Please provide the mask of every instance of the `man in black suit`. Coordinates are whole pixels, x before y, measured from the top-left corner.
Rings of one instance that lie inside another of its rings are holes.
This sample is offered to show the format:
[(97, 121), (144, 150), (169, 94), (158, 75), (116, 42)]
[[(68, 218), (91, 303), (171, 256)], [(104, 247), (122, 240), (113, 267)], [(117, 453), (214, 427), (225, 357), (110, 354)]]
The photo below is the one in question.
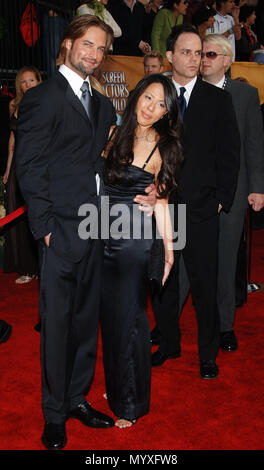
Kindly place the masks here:
[(107, 7), (114, 19), (122, 30), (122, 36), (115, 39), (113, 46), (114, 54), (133, 56), (140, 56), (151, 50), (151, 46), (147, 43), (148, 29), (147, 31), (148, 22), (147, 24), (148, 18), (144, 7), (140, 2), (132, 0), (109, 0)]
[(228, 213), (221, 212), (219, 220), (219, 263), (217, 297), (217, 301), (221, 324), (221, 336), (220, 347), (226, 351), (235, 351), (238, 346), (237, 339), (233, 328), (235, 313), (235, 284), (237, 257), (248, 202), (255, 211), (259, 212), (264, 206), (264, 137), (258, 90), (247, 83), (236, 80), (231, 80), (225, 73), (231, 65), (233, 58), (232, 49), (228, 40), (220, 35), (207, 35), (203, 45), (203, 56), (201, 64), (201, 71), (203, 79), (219, 88), (225, 84), (225, 89), (231, 94), (241, 137), (240, 168), (237, 188), (232, 206)]
[[(202, 81), (197, 75), (200, 66), (202, 47), (201, 40), (195, 28), (187, 24), (174, 27), (167, 43), (167, 57), (173, 68), (173, 82), (176, 86), (183, 115), (184, 132), (183, 145), (185, 161), (183, 167), (179, 187), (178, 202), (186, 205), (187, 216), (186, 231), (186, 245), (182, 252), (188, 275), (198, 322), (198, 343), (200, 363), (200, 377), (206, 379), (212, 379), (218, 377), (218, 367), (215, 362), (219, 346), (219, 320), (216, 303), (217, 268), (218, 262), (218, 224), (220, 210), (228, 211), (232, 203), (236, 187), (239, 163), (240, 138), (231, 98), (229, 94)], [(177, 275), (173, 271), (160, 298), (154, 298), (153, 304), (158, 326), (162, 335), (159, 349), (152, 355), (152, 365), (157, 366), (163, 364), (166, 359), (180, 356), (179, 341), (177, 283)]]
[(96, 354), (100, 289), (100, 274), (102, 263), (102, 241), (78, 236), (78, 228), (82, 218), (78, 216), (79, 207), (87, 203), (98, 206), (99, 194), (103, 192), (101, 153), (107, 142), (110, 126), (116, 122), (115, 110), (108, 99), (91, 87), (89, 76), (99, 66), (113, 39), (113, 31), (97, 17), (83, 15), (72, 21), (65, 31), (60, 50), (61, 67), (51, 78), (23, 99), (20, 106), (17, 134), (17, 174), (19, 183), (28, 208), (28, 215), (33, 235), (39, 242), (42, 253), (40, 294), (40, 305), (42, 344), (42, 401), (45, 423), (42, 439), (45, 446), (50, 449), (60, 449), (66, 445), (65, 421), (70, 417), (77, 418), (87, 426), (102, 428), (113, 426), (114, 422), (111, 418), (93, 409), (85, 399), (92, 381)]

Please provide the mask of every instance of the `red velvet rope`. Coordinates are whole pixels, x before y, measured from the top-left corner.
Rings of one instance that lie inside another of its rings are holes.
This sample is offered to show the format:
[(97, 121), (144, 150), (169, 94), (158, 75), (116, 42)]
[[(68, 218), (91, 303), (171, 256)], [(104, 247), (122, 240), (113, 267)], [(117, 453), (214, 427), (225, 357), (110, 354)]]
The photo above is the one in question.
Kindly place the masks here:
[(25, 205), (23, 205), (10, 214), (9, 214), (1, 219), (0, 220), (0, 227), (2, 227), (15, 219), (27, 211), (27, 206)]

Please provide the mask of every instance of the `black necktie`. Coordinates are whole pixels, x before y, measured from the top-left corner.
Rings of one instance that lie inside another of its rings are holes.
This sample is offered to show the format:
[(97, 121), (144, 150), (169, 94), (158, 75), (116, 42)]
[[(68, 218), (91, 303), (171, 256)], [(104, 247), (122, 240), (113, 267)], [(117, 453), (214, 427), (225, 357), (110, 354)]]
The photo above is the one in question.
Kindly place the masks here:
[(186, 90), (185, 87), (180, 87), (180, 91), (179, 102), (180, 109), (182, 117), (184, 116), (184, 113), (186, 109), (187, 105), (186, 98), (185, 100), (184, 94)]
[(87, 81), (84, 81), (80, 89), (82, 93), (81, 98), (80, 100), (84, 107), (90, 121), (92, 122), (91, 115), (91, 98), (89, 89), (89, 85)]

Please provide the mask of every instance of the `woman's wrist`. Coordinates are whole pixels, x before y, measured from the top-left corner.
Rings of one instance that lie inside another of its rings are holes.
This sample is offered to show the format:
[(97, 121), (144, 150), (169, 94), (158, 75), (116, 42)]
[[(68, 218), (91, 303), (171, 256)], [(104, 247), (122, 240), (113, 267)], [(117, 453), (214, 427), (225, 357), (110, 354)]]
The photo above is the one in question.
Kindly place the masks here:
[(169, 264), (172, 268), (173, 265), (173, 262), (169, 261), (170, 260), (165, 259), (165, 263)]
[(168, 265), (172, 266), (174, 262), (174, 254), (173, 250), (168, 249), (166, 250), (165, 251), (165, 263), (170, 264)]

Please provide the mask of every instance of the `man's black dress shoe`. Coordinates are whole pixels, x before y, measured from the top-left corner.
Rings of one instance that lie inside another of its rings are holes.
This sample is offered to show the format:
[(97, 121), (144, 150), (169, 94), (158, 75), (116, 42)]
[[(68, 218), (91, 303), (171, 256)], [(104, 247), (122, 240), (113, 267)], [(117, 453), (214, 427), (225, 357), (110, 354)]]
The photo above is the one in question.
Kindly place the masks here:
[(70, 411), (69, 416), (77, 419), (81, 421), (85, 425), (90, 427), (99, 428), (109, 428), (114, 426), (114, 422), (112, 418), (98, 411), (93, 409), (89, 403), (85, 401), (85, 402), (80, 404), (75, 408)]
[(58, 450), (63, 448), (66, 444), (67, 440), (66, 436), (65, 423), (60, 423), (60, 424), (45, 422), (44, 431), (42, 437), (42, 441), (46, 448), (50, 450)]
[(12, 326), (7, 323), (3, 320), (0, 320), (0, 343), (6, 342), (9, 338), (11, 334), (12, 328)]
[(176, 358), (180, 357), (180, 350), (176, 351), (175, 353), (167, 354), (162, 353), (159, 349), (152, 354), (151, 359), (152, 367), (160, 366), (168, 359)]
[(158, 327), (156, 325), (151, 332), (151, 341), (152, 345), (159, 345), (161, 340), (161, 333)]
[(235, 351), (238, 347), (238, 345), (237, 338), (236, 338), (234, 330), (229, 330), (231, 331), (221, 332), (220, 341), (220, 346), (222, 350), (227, 351)]
[(214, 360), (201, 360), (200, 363), (200, 377), (204, 379), (216, 379), (219, 374), (219, 370), (217, 365)]

